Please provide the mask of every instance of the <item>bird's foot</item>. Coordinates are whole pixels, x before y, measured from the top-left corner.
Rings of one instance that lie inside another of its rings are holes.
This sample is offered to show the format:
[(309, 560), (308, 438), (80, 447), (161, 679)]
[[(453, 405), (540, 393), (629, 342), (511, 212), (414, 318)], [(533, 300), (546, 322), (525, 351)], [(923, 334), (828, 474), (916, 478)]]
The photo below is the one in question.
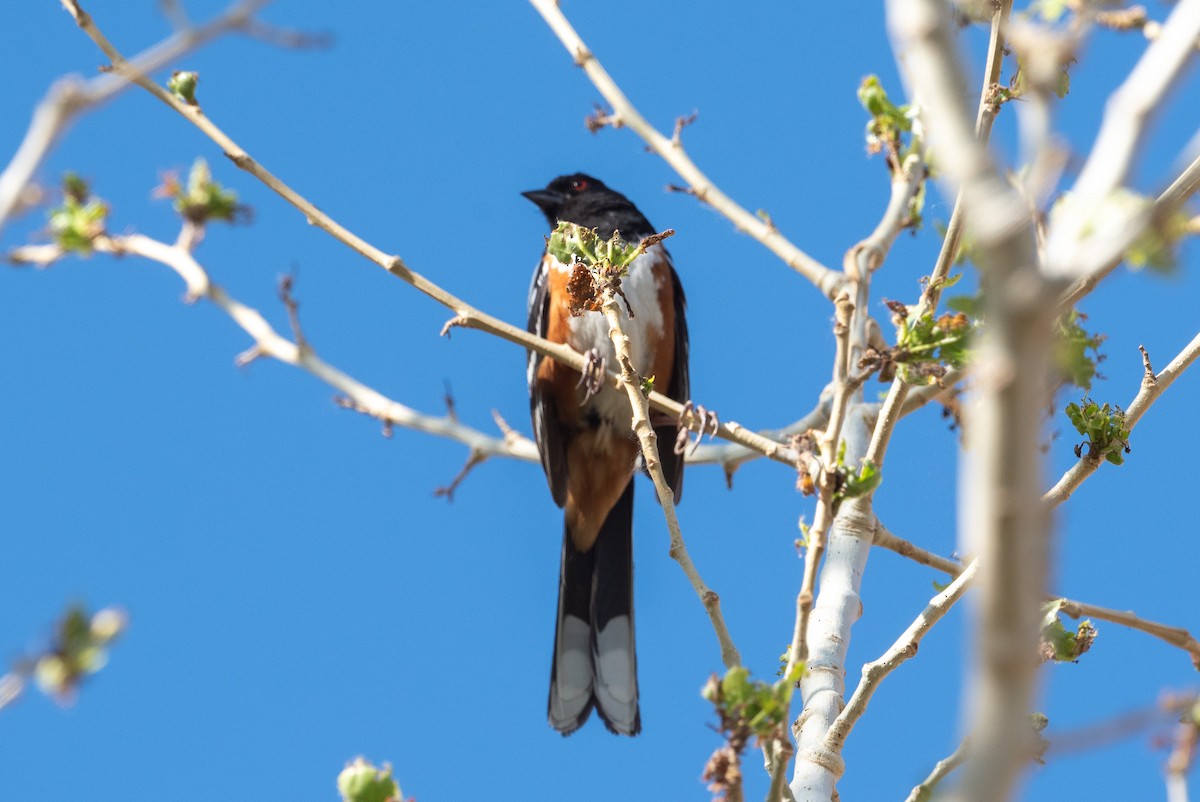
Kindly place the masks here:
[(720, 427), (718, 417), (715, 411), (710, 411), (701, 405), (695, 405), (689, 399), (684, 405), (678, 420), (678, 432), (673, 453), (681, 455), (689, 452), (690, 429), (689, 425), (694, 418), (700, 425), (694, 441), (691, 445), (690, 452), (694, 453), (705, 434), (716, 435)]
[(603, 388), (607, 374), (606, 367), (606, 359), (596, 348), (591, 348), (584, 353), (585, 363), (584, 369), (576, 386), (584, 388), (585, 395), (581, 403), (586, 403)]

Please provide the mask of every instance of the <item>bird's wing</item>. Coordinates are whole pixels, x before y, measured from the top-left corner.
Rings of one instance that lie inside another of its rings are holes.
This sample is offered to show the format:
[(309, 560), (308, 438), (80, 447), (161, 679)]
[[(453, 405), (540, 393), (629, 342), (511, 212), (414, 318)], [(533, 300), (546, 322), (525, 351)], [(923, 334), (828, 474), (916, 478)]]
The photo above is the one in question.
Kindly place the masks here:
[[(562, 507), (566, 500), (567, 477), (564, 440), (556, 403), (552, 395), (545, 391), (538, 379), (538, 369), (545, 357), (530, 350), (527, 356), (527, 378), (530, 390), (530, 398), (534, 437), (553, 497), (557, 505)], [(545, 255), (540, 262), (534, 274), (529, 293), (527, 330), (540, 337), (546, 338), (550, 305), (549, 283), (552, 257)]]

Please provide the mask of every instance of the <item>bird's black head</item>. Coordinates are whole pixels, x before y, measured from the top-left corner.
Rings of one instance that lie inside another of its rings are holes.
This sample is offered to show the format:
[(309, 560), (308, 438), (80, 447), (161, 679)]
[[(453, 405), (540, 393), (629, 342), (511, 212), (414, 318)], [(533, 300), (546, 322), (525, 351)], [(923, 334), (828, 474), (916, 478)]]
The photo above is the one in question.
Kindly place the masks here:
[(561, 220), (597, 230), (599, 235), (607, 240), (615, 230), (619, 230), (626, 239), (638, 239), (654, 233), (653, 228), (632, 202), (597, 179), (582, 173), (557, 177), (544, 189), (521, 193), (540, 208), (553, 228)]

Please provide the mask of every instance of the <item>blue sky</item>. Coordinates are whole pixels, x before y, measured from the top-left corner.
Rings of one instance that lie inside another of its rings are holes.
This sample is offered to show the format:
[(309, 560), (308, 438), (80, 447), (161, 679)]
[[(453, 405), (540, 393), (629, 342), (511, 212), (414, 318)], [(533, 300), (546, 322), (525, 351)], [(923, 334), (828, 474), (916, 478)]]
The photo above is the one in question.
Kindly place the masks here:
[[(0, 626), (0, 659), (35, 650), (68, 600), (126, 608), (132, 628), (70, 710), (34, 694), (0, 713), (0, 799), (336, 799), (335, 774), (355, 755), (393, 763), (406, 794), (420, 799), (707, 799), (698, 775), (718, 740), (699, 688), (721, 660), (703, 611), (667, 549), (666, 531), (648, 484), (640, 481), (636, 516), (637, 614), (644, 733), (635, 740), (612, 737), (596, 722), (565, 740), (544, 723), (562, 521), (537, 465), (497, 460), (477, 468), (450, 503), (432, 494), (461, 468), (464, 448), (408, 430), (385, 439), (374, 422), (336, 407), (326, 386), (281, 364), (233, 365), (249, 339), (214, 307), (182, 304), (183, 284), (161, 265), (99, 257), (42, 270), (0, 270)], [(199, 71), (204, 110), (267, 167), (354, 231), (462, 297), (505, 320), (522, 323), (529, 276), (540, 252), (545, 220), (519, 193), (576, 169), (593, 173), (633, 198), (657, 227), (678, 229), (670, 245), (688, 295), (694, 398), (753, 429), (782, 425), (807, 411), (830, 376), (830, 308), (814, 289), (715, 213), (662, 187), (679, 179), (628, 131), (587, 132), (581, 122), (599, 96), (527, 3), (272, 5), (269, 21), (334, 35), (331, 50), (292, 53), (234, 36), (187, 58), (178, 66)], [(865, 155), (856, 86), (869, 72), (900, 93), (880, 7), (784, 3), (571, 2), (564, 11), (647, 119), (668, 132), (677, 116), (700, 111), (684, 142), (702, 169), (747, 209), (765, 208), (793, 241), (830, 266), (873, 228), (888, 196), (884, 164)], [(204, 157), (254, 211), (253, 224), (213, 228), (196, 255), (220, 284), (287, 330), (274, 287), (281, 273), (295, 272), (304, 330), (321, 357), (399, 401), (437, 415), (448, 383), (463, 421), (489, 430), (492, 410), (529, 432), (523, 353), (474, 331), (438, 337), (448, 312), (339, 245), (224, 159), (213, 144), (142, 91), (131, 91), (75, 124), (39, 174), (51, 185), (65, 169), (80, 171), (113, 207), (109, 230), (173, 239), (178, 225), (167, 204), (149, 197), (162, 172)], [(1200, 382), (1185, 374), (1136, 429), (1127, 466), (1101, 469), (1056, 516), (1054, 587), (1064, 595), (1197, 630), (1195, 522), (1189, 511)], [(680, 516), (695, 563), (722, 600), (733, 637), (755, 675), (770, 676), (789, 638), (801, 564), (793, 547), (797, 518), (813, 514), (785, 466), (755, 461), (739, 471), (730, 493), (718, 468), (691, 468)], [(956, 609), (881, 688), (847, 746), (842, 798), (899, 799), (958, 743), (965, 611)], [(1126, 405), (1140, 382), (1140, 342), (1160, 369), (1196, 334), (1194, 243), (1173, 277), (1119, 272), (1081, 306), (1093, 328), (1109, 334), (1096, 399)], [(1147, 636), (1102, 623), (1095, 647), (1079, 664), (1047, 668), (1042, 706), (1055, 729), (1070, 729), (1154, 702), (1161, 690), (1196, 687), (1186, 655)], [(932, 408), (906, 420), (897, 432), (876, 509), (890, 530), (944, 555), (954, 552), (958, 438)], [(10, 8), (0, 32), (0, 162), (16, 149), (36, 101), (59, 74), (93, 71), (103, 58), (54, 1)], [(1144, 732), (1118, 745), (1030, 770), (1025, 798), (1142, 799), (1160, 794), (1163, 755)], [(869, 561), (847, 679), (882, 652), (922, 608), (942, 576), (881, 551)], [(1092, 142), (1105, 98), (1145, 46), (1136, 36), (1098, 35), (1082, 55), (1058, 121), (1078, 154)], [(1161, 188), (1200, 120), (1194, 74), (1156, 126), (1133, 181), (1144, 192)], [(933, 227), (900, 239), (877, 283), (874, 312), (885, 320), (884, 297), (914, 302), (939, 244)], [(112, 41), (130, 55), (170, 32), (152, 1), (87, 4)], [(1072, 461), (1073, 439), (1061, 414), (1052, 420), (1047, 485)], [(4, 250), (38, 236), (44, 221), (34, 212), (0, 234)], [(926, 220), (947, 220), (949, 203), (931, 192)], [(996, 135), (1009, 152), (1015, 116), (1005, 108)], [(766, 792), (752, 754), (749, 796)], [(202, 19), (222, 6), (195, 2), (188, 9)]]

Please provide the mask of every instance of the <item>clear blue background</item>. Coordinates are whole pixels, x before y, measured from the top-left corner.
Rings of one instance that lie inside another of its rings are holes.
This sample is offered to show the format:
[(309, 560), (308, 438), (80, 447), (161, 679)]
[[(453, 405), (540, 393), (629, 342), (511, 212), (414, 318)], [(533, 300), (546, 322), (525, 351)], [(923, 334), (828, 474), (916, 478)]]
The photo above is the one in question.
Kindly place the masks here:
[[(406, 794), (421, 800), (708, 799), (698, 775), (718, 739), (699, 687), (721, 662), (703, 610), (668, 552), (665, 528), (647, 483), (638, 485), (637, 602), (644, 735), (613, 738), (596, 722), (565, 740), (544, 724), (561, 521), (537, 465), (496, 460), (477, 468), (450, 503), (432, 494), (459, 471), (466, 449), (413, 431), (382, 438), (376, 422), (333, 406), (329, 388), (281, 364), (232, 365), (250, 340), (214, 307), (181, 303), (182, 282), (161, 265), (99, 256), (42, 270), (0, 270), (0, 657), (7, 662), (40, 647), (67, 600), (126, 607), (132, 628), (70, 710), (33, 693), (0, 715), (0, 800), (335, 799), (334, 776), (355, 754), (393, 762)], [(694, 396), (729, 419), (757, 429), (787, 423), (810, 409), (831, 371), (830, 306), (807, 283), (695, 199), (662, 190), (677, 177), (627, 130), (589, 134), (581, 123), (599, 96), (527, 3), (278, 3), (268, 20), (336, 37), (332, 50), (292, 53), (234, 35), (181, 62), (200, 72), (203, 109), (264, 164), (357, 233), (483, 309), (519, 324), (544, 231), (542, 216), (518, 194), (575, 169), (594, 173), (635, 199), (655, 225), (679, 230), (670, 244), (689, 296)], [(568, 2), (564, 10), (644, 115), (668, 133), (676, 117), (700, 110), (684, 141), (701, 168), (748, 209), (766, 208), (782, 231), (829, 266), (874, 227), (888, 194), (884, 162), (866, 157), (855, 87), (870, 72), (901, 92), (880, 9), (876, 4)], [(39, 173), (48, 186), (73, 168), (113, 205), (110, 229), (173, 239), (178, 225), (167, 204), (149, 198), (162, 173), (203, 157), (255, 212), (253, 225), (213, 227), (197, 255), (220, 284), (288, 330), (275, 280), (295, 270), (305, 332), (321, 356), (395, 399), (437, 415), (448, 382), (463, 421), (491, 431), (491, 409), (528, 432), (522, 352), (474, 331), (438, 337), (448, 312), (336, 243), (223, 158), (211, 142), (144, 92), (132, 90), (77, 123)], [(1057, 515), (1055, 589), (1073, 597), (1197, 629), (1194, 468), (1200, 381), (1185, 375), (1136, 430), (1128, 466), (1102, 468)], [(722, 602), (747, 666), (769, 678), (789, 638), (801, 566), (794, 547), (797, 518), (813, 514), (784, 465), (747, 464), (728, 492), (719, 468), (692, 468), (680, 516), (695, 562)], [(956, 610), (881, 689), (847, 745), (842, 799), (899, 799), (958, 743), (965, 610)], [(1197, 331), (1195, 245), (1173, 278), (1119, 271), (1081, 307), (1109, 338), (1095, 398), (1126, 405), (1140, 382), (1139, 342), (1161, 368)], [(1161, 690), (1196, 686), (1187, 655), (1147, 636), (1102, 623), (1094, 650), (1078, 664), (1047, 667), (1044, 707), (1054, 729), (1070, 729), (1154, 702)], [(876, 508), (889, 529), (939, 553), (954, 552), (957, 434), (930, 408), (899, 427)], [(93, 71), (104, 59), (54, 1), (12, 3), (0, 28), (0, 162), (17, 148), (34, 105), (59, 74)], [(1030, 770), (1025, 798), (1155, 799), (1165, 755), (1145, 731), (1120, 744)], [(880, 654), (918, 613), (943, 577), (885, 551), (870, 558), (848, 674)], [(1138, 35), (1099, 34), (1083, 52), (1058, 120), (1078, 154), (1092, 142), (1105, 99), (1145, 47)], [(1162, 188), (1200, 120), (1193, 77), (1158, 123), (1134, 180), (1146, 192)], [(872, 312), (885, 321), (884, 297), (914, 302), (939, 244), (932, 228), (900, 239), (878, 282)], [(170, 32), (152, 1), (87, 4), (113, 42), (130, 55)], [(1053, 418), (1047, 485), (1072, 461), (1073, 435), (1061, 414)], [(4, 250), (38, 237), (45, 223), (36, 211), (3, 232)], [(757, 753), (746, 759), (750, 799), (766, 792)], [(997, 142), (1011, 152), (1013, 108), (1001, 114)], [(931, 191), (927, 220), (948, 219), (949, 203)], [(222, 4), (193, 2), (189, 11), (204, 19)], [(968, 34), (978, 72), (984, 36)]]

